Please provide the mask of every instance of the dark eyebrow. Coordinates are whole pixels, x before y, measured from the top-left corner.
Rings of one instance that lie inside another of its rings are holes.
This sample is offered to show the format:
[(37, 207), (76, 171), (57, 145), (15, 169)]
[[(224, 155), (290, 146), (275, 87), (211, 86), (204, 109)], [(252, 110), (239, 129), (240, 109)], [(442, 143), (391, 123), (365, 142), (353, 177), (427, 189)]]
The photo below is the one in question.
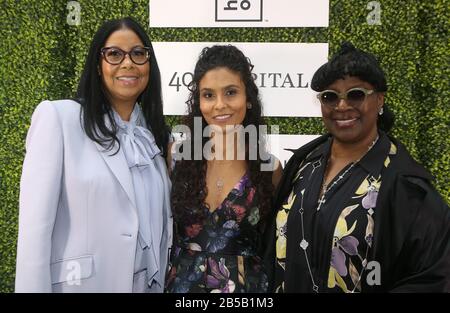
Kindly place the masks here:
[(223, 88), (223, 89), (234, 88), (239, 88), (237, 89), (241, 88), (237, 85), (231, 84), (232, 85), (228, 85)]
[[(222, 88), (222, 90), (226, 90), (232, 88), (240, 89), (241, 88), (237, 85), (231, 84), (229, 85), (228, 85)], [(202, 88), (201, 87), (200, 92), (207, 91), (213, 91), (213, 89), (211, 88), (204, 87), (206, 88)]]
[(201, 88), (200, 92), (207, 91), (212, 91), (212, 89), (210, 88)]
[[(106, 48), (111, 48), (118, 49), (124, 51), (125, 51), (125, 50), (117, 46), (113, 46), (115, 45), (111, 46), (104, 47)], [(135, 45), (137, 46), (133, 46), (130, 51), (136, 48), (146, 48), (142, 45)]]

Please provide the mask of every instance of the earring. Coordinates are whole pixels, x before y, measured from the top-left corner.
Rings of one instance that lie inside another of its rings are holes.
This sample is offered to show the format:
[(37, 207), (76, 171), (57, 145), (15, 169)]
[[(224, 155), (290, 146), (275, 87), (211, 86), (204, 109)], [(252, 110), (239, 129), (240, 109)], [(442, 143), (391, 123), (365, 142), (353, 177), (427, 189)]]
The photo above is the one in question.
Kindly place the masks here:
[(247, 102), (247, 109), (252, 109), (252, 104), (249, 102)]
[(381, 107), (378, 113), (380, 116), (384, 113), (383, 107)]

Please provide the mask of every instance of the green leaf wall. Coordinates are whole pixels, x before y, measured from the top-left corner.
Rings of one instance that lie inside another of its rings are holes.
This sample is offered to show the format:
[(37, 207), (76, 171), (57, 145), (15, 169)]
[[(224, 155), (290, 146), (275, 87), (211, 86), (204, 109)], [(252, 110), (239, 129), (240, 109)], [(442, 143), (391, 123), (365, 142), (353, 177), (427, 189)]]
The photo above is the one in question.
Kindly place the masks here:
[[(18, 199), (21, 170), (24, 154), (24, 143), (32, 112), (38, 103), (45, 99), (57, 99), (73, 97), (90, 41), (96, 29), (107, 19), (132, 16), (147, 27), (152, 41), (284, 42), (330, 42), (330, 55), (337, 50), (342, 39), (352, 41), (356, 46), (375, 53), (379, 58), (387, 74), (389, 89), (386, 100), (396, 115), (396, 124), (392, 133), (404, 143), (415, 158), (431, 171), (436, 178), (435, 185), (446, 200), (450, 201), (450, 146), (449, 35), (450, 11), (446, 0), (401, 0), (381, 0), (381, 25), (368, 25), (366, 20), (368, 0), (330, 0), (330, 24), (328, 28), (174, 28), (148, 29), (148, 1), (101, 1), (81, 0), (81, 26), (71, 26), (67, 24), (67, 1), (57, 0), (22, 1), (14, 0), (0, 0), (0, 229), (0, 292), (13, 292), (14, 280), (18, 215)], [(290, 134), (318, 134), (324, 132), (320, 118), (268, 118), (269, 124), (279, 124), (281, 133)], [(179, 117), (168, 117), (169, 123), (173, 125), (179, 121)]]

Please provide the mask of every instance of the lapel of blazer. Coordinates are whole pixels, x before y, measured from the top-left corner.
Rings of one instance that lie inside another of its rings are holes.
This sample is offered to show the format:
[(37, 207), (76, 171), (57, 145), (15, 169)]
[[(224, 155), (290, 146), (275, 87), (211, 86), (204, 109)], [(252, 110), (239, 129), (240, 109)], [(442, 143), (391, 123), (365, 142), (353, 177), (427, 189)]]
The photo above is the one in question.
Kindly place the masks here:
[(115, 154), (114, 153), (118, 147), (117, 142), (114, 147), (111, 151), (105, 150), (102, 146), (95, 142), (96, 147), (110, 169), (119, 182), (122, 187), (125, 191), (129, 199), (136, 209), (136, 203), (131, 174), (124, 156), (122, 149)]
[(167, 167), (164, 158), (155, 158), (155, 162), (160, 172), (163, 181), (164, 189), (164, 205), (163, 209), (164, 219), (165, 224), (170, 226), (166, 233), (169, 237), (170, 241), (171, 241), (172, 232), (171, 225), (172, 214), (170, 198), (172, 184), (169, 178)]
[(164, 226), (163, 227), (163, 232), (161, 240), (160, 249), (159, 270), (159, 281), (164, 282), (167, 274), (170, 249), (172, 247), (173, 233), (173, 220), (170, 199), (171, 183), (164, 158), (160, 157), (156, 157), (155, 160), (157, 166), (162, 175), (161, 176), (163, 181), (164, 189), (163, 219)]

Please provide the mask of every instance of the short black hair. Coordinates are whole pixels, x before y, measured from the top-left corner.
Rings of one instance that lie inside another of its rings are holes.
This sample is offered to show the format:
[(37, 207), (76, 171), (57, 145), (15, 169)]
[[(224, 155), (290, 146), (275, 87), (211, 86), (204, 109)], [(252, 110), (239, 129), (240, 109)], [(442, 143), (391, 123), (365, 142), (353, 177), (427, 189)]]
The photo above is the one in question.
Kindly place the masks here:
[(343, 42), (337, 53), (332, 57), (330, 61), (324, 64), (317, 70), (313, 76), (311, 84), (312, 89), (319, 92), (324, 90), (330, 85), (338, 79), (342, 79), (346, 76), (351, 76), (356, 77), (364, 81), (369, 83), (374, 87), (376, 91), (383, 92), (387, 92), (387, 84), (385, 75), (378, 61), (374, 55), (357, 48), (348, 42)]
[[(377, 92), (386, 92), (388, 89), (385, 74), (378, 61), (375, 55), (357, 48), (352, 43), (344, 41), (341, 45), (337, 53), (333, 55), (329, 61), (321, 66), (314, 74), (311, 83), (311, 88), (318, 92), (322, 91), (339, 79), (343, 79), (347, 76), (352, 77), (356, 77), (363, 81), (370, 83)], [(390, 130), (394, 123), (394, 116), (385, 103), (383, 107), (384, 112), (378, 120), (378, 127), (386, 132)]]

